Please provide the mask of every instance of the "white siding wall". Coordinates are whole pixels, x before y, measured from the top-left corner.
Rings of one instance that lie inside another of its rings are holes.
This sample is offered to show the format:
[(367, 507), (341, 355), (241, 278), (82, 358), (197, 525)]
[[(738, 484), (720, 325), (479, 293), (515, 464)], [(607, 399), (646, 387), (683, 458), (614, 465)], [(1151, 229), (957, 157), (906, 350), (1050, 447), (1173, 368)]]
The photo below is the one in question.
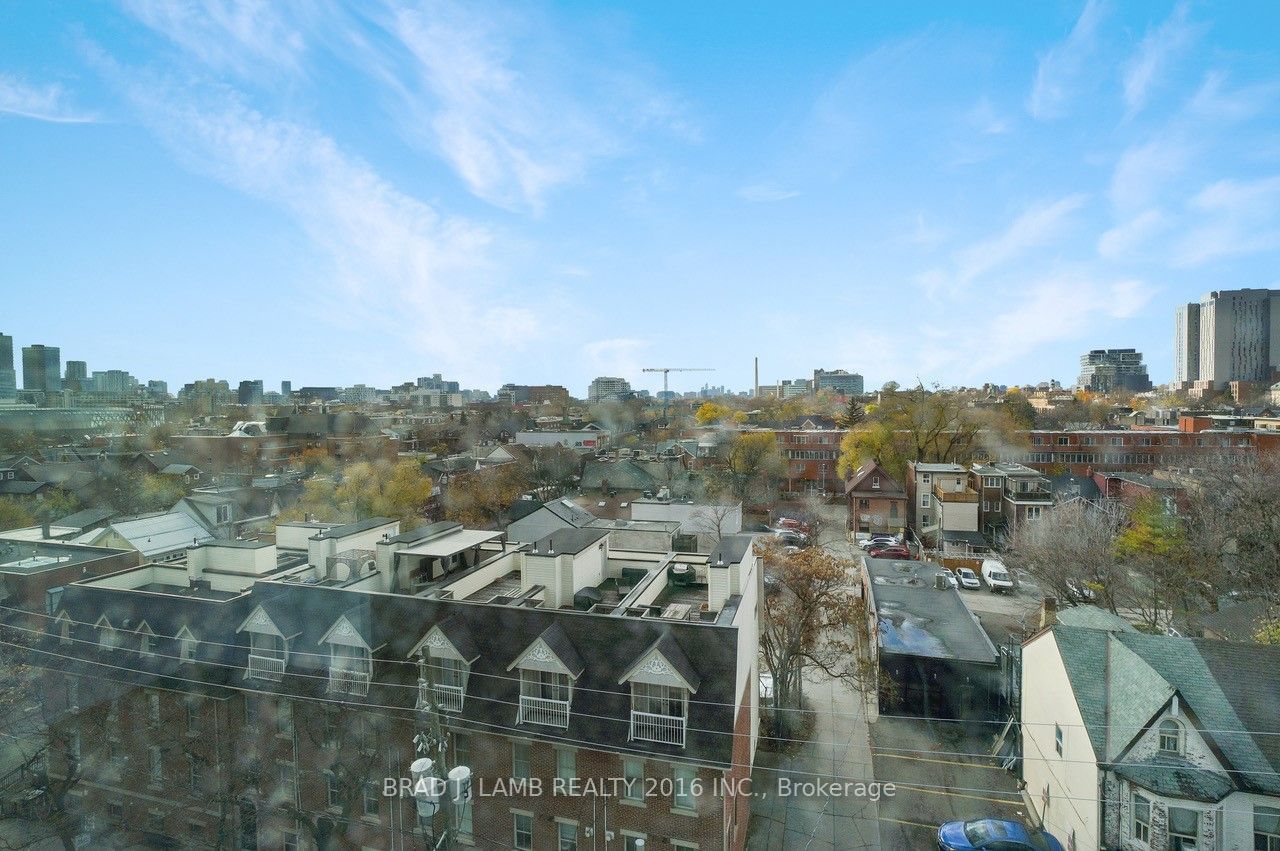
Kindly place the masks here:
[[(1074, 828), (1079, 851), (1095, 851), (1099, 848), (1098, 791), (1099, 776), (1091, 743), (1076, 702), (1052, 632), (1046, 632), (1022, 648), (1022, 731), (1025, 781), (1029, 798), (1039, 807), (1044, 786), (1050, 787), (1050, 807), (1041, 816), (1048, 831), (1065, 845)], [(1055, 724), (1063, 730), (1063, 755), (1058, 757), (1055, 744)]]

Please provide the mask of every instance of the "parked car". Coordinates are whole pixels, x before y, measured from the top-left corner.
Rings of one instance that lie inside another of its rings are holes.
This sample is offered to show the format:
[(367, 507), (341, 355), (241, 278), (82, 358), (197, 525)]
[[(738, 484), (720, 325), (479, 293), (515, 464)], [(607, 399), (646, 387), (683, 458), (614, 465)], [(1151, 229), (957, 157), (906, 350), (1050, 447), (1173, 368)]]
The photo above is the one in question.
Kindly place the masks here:
[(982, 577), (992, 592), (1013, 592), (1014, 584), (1006, 566), (1000, 561), (993, 559), (984, 559), (981, 568)]
[(774, 532), (774, 537), (777, 543), (784, 546), (791, 546), (803, 548), (809, 545), (810, 539), (804, 534), (797, 531), (786, 529), (779, 529)]
[(1096, 598), (1096, 592), (1084, 583), (1071, 579), (1067, 579), (1065, 584), (1069, 593), (1069, 597), (1072, 602), (1079, 603), (1092, 603)]
[(879, 546), (870, 548), (867, 553), (870, 557), (877, 558), (907, 560), (912, 558), (910, 551), (905, 546), (899, 545), (893, 545), (891, 546)]
[(979, 849), (1006, 851), (1064, 851), (1063, 845), (1053, 836), (1042, 830), (1033, 830), (1018, 821), (995, 819), (979, 819), (977, 820), (948, 822), (941, 825), (938, 831), (938, 851), (975, 851)]
[(867, 538), (859, 542), (859, 546), (865, 550), (875, 546), (884, 546), (897, 545), (900, 543), (897, 537), (888, 533), (873, 533)]
[(777, 527), (785, 529), (789, 529), (801, 532), (807, 535), (811, 533), (811, 528), (809, 524), (801, 520), (793, 518), (779, 517), (776, 523)]
[(981, 583), (977, 575), (971, 568), (965, 567), (961, 567), (956, 570), (956, 576), (961, 587), (967, 589), (981, 589)]

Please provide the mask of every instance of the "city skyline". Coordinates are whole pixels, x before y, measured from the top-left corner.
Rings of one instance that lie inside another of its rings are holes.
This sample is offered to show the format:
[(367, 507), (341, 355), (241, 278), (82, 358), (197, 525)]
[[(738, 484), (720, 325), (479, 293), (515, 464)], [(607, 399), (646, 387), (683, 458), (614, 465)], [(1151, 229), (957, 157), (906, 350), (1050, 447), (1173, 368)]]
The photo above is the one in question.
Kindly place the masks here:
[[(904, 10), (826, 7), (795, 21), (780, 10), (751, 13), (727, 5), (675, 10), (544, 6), (378, 5), (357, 16), (336, 8), (108, 6), (87, 8), (24, 7), (0, 41), (0, 145), (25, 168), (5, 170), (6, 333), (177, 385), (202, 377), (384, 386), (439, 370), (474, 388), (555, 382), (582, 393), (595, 375), (626, 377), (635, 388), (661, 389), (641, 368), (684, 364), (716, 367), (713, 384), (752, 387), (752, 358), (760, 355), (762, 383), (807, 375), (819, 364), (863, 373), (867, 384), (1070, 381), (1082, 351), (1129, 346), (1143, 352), (1157, 385), (1173, 378), (1171, 310), (1212, 290), (1272, 286), (1280, 228), (1280, 168), (1267, 141), (1276, 134), (1280, 71), (1270, 40), (1280, 9), (1090, 3), (939, 11), (928, 25)], [(744, 334), (698, 333), (682, 316), (705, 315)], [(51, 292), (76, 310), (49, 310)]]

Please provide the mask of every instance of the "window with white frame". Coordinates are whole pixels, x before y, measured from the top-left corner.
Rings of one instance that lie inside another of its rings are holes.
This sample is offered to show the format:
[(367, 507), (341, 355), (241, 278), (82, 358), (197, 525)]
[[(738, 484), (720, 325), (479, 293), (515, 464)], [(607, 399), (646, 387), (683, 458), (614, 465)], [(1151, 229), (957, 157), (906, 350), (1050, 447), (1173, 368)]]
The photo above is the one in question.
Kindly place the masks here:
[(645, 774), (644, 761), (640, 759), (623, 759), (623, 774), (624, 782), (622, 798), (629, 801), (643, 801), (645, 794)]
[(931, 473), (921, 473), (921, 483), (926, 486), (931, 485), (932, 481)]
[(1158, 732), (1158, 748), (1162, 753), (1173, 754), (1181, 754), (1183, 749), (1182, 727), (1178, 722), (1172, 719), (1165, 719), (1159, 723)]
[(1151, 801), (1143, 795), (1135, 793), (1133, 796), (1131, 812), (1132, 828), (1132, 835), (1134, 839), (1144, 843), (1150, 843), (1151, 833), (1151, 820), (1152, 810)]
[(578, 847), (577, 837), (578, 831), (577, 825), (571, 822), (559, 821), (557, 825), (558, 851), (577, 851)]
[(512, 742), (512, 779), (529, 779), (531, 775), (531, 742), (517, 740)]
[(673, 770), (673, 806), (677, 809), (691, 812), (696, 810), (698, 789), (697, 772), (693, 767), (676, 765)]
[(624, 851), (642, 851), (645, 836), (641, 834), (624, 833), (623, 837), (624, 843)]
[(341, 785), (336, 774), (330, 771), (325, 771), (326, 785), (326, 803), (328, 808), (333, 809), (341, 809), (343, 802), (343, 795)]
[(378, 784), (373, 781), (368, 781), (362, 787), (362, 810), (364, 815), (368, 817), (378, 817), (380, 805), (380, 790)]
[(1055, 724), (1055, 749), (1058, 756), (1062, 756), (1064, 749), (1064, 734), (1061, 726)]
[(1254, 851), (1280, 851), (1280, 808), (1261, 806), (1255, 806), (1253, 817)]
[(533, 845), (533, 815), (528, 813), (514, 812), (513, 817), (513, 848), (517, 851), (532, 851)]
[(1199, 847), (1199, 828), (1200, 814), (1198, 810), (1182, 807), (1168, 806), (1168, 818), (1169, 846), (1170, 851), (1196, 851)]

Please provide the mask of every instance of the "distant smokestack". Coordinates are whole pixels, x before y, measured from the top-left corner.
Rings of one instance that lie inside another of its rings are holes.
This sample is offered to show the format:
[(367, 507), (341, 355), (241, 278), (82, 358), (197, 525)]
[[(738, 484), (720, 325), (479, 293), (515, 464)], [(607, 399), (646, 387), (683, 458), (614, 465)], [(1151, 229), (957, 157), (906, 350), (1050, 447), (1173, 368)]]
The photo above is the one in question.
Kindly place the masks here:
[(759, 397), (759, 360), (757, 355), (754, 359), (754, 397)]

